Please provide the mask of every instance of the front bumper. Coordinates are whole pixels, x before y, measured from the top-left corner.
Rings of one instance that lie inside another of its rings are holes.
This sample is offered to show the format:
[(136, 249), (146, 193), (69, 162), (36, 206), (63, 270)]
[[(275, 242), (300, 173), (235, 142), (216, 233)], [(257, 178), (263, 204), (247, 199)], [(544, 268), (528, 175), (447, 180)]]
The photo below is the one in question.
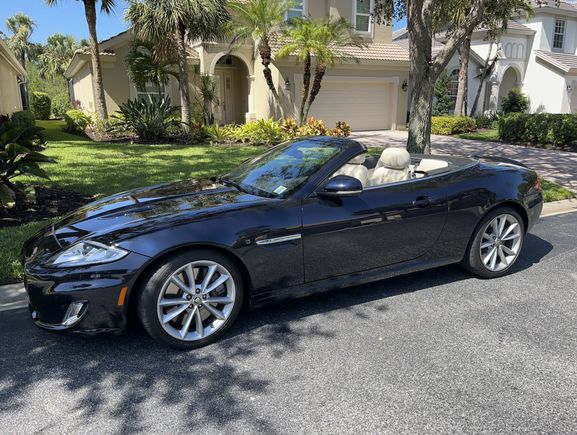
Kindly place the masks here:
[(25, 264), (25, 285), (28, 296), (31, 316), (36, 325), (44, 329), (57, 332), (69, 332), (90, 334), (103, 333), (120, 333), (126, 329), (128, 316), (128, 299), (138, 273), (150, 259), (138, 254), (132, 253), (118, 262), (89, 267), (62, 269), (61, 270), (44, 268), (37, 265)]

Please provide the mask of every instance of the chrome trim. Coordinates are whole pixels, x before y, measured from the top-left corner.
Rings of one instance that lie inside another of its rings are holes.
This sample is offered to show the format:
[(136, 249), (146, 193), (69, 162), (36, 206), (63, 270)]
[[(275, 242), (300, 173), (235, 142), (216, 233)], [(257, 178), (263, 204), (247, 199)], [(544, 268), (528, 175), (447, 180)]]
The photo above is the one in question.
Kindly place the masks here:
[(303, 235), (299, 234), (295, 234), (293, 235), (285, 236), (276, 238), (259, 240), (255, 242), (258, 245), (268, 245), (282, 243), (301, 239)]

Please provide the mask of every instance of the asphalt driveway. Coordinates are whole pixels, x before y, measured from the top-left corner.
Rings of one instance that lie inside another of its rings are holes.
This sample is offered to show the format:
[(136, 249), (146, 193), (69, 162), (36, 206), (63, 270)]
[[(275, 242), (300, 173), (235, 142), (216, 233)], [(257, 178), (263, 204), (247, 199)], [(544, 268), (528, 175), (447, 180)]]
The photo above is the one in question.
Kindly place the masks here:
[(0, 433), (122, 433), (142, 431), (161, 433), (427, 433), (577, 433), (577, 213), (543, 219), (528, 238), (525, 252), (513, 274), (493, 281), (476, 279), (454, 266), (265, 308), (245, 314), (224, 341), (203, 349), (186, 353), (167, 350), (137, 331), (122, 337), (60, 337), (34, 328), (23, 309), (0, 312)]
[[(467, 156), (478, 154), (485, 155), (494, 155), (518, 160), (538, 172), (543, 177), (556, 182), (577, 193), (577, 153), (549, 150), (522, 146), (488, 142), (468, 140), (447, 136), (432, 136), (432, 154)], [(351, 137), (371, 146), (387, 147), (391, 146), (400, 147), (406, 147), (407, 139), (407, 132), (397, 131), (375, 131), (371, 132), (360, 132), (352, 134)]]

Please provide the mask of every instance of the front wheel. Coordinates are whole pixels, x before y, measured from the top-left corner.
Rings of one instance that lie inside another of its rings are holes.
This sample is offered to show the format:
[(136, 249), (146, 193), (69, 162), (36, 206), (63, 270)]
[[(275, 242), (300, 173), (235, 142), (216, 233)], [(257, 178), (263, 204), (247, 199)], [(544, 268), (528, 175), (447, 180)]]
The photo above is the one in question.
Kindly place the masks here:
[(479, 224), (462, 262), (463, 266), (476, 275), (487, 278), (494, 278), (499, 277), (507, 273), (518, 259), (523, 246), (525, 235), (525, 228), (523, 220), (517, 212), (510, 208), (499, 208), (487, 214)]
[(138, 305), (138, 313), (142, 324), (148, 333), (157, 341), (179, 349), (192, 349), (204, 346), (217, 340), (232, 325), (239, 313), (243, 303), (243, 288), (242, 277), (236, 265), (228, 257), (212, 251), (196, 250), (177, 255), (171, 258), (150, 273), (140, 294)]

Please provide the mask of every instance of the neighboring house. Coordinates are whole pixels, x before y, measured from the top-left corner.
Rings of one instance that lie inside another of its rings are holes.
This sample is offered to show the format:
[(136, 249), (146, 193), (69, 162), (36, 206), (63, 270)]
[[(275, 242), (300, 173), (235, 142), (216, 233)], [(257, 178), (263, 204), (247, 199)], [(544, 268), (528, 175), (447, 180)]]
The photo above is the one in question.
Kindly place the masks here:
[[(480, 28), (473, 33), (471, 60), (469, 70), (468, 99), (469, 111), (475, 98), (480, 82), (479, 78), (487, 58), (495, 65), (488, 80), (483, 85), (477, 115), (487, 111), (499, 111), (503, 97), (514, 87), (521, 88), (523, 92), (529, 96), (531, 104), (531, 112), (570, 113), (577, 113), (577, 5), (565, 2), (556, 7), (555, 0), (550, 0), (544, 5), (534, 4), (534, 16), (527, 20), (509, 21), (507, 29), (493, 45), (487, 39), (487, 32)], [(458, 83), (459, 57), (458, 52), (450, 62), (447, 69), (451, 77), (450, 89), (455, 98)], [(407, 31), (404, 29), (395, 33), (393, 41), (408, 48)], [(442, 37), (433, 48), (434, 53), (442, 48)]]
[(14, 113), (23, 109), (23, 95), (22, 91), (25, 90), (25, 85), (26, 71), (17, 59), (4, 40), (0, 39), (0, 115), (5, 115)]
[[(329, 69), (323, 81), (321, 92), (311, 109), (310, 115), (322, 119), (331, 127), (338, 121), (348, 121), (354, 130), (401, 129), (405, 127), (407, 108), (407, 87), (409, 64), (408, 50), (392, 42), (392, 27), (374, 23), (370, 15), (374, 0), (298, 0), (287, 15), (287, 19), (298, 16), (318, 18), (327, 16), (348, 18), (358, 32), (366, 38), (368, 44), (366, 49), (351, 48), (346, 51), (360, 62), (348, 61)], [(228, 44), (208, 43), (199, 42), (190, 46), (190, 82), (191, 95), (196, 95), (196, 85), (200, 73), (212, 74), (218, 82), (220, 104), (216, 109), (216, 118), (218, 123), (242, 123), (249, 120), (295, 116), (300, 104), (302, 76), (302, 67), (292, 58), (275, 61), (271, 66), (274, 81), (280, 96), (280, 103), (275, 102), (265, 82), (259, 58), (252, 43), (239, 46), (231, 51)], [(130, 32), (125, 32), (101, 43), (103, 79), (109, 113), (117, 110), (122, 102), (138, 96), (135, 88), (127, 76), (125, 58), (132, 38)], [(71, 85), (72, 99), (79, 101), (84, 110), (94, 111), (94, 94), (92, 86), (90, 56), (85, 50), (76, 53), (65, 74)], [(178, 105), (178, 84), (174, 79), (167, 88), (167, 94)]]

